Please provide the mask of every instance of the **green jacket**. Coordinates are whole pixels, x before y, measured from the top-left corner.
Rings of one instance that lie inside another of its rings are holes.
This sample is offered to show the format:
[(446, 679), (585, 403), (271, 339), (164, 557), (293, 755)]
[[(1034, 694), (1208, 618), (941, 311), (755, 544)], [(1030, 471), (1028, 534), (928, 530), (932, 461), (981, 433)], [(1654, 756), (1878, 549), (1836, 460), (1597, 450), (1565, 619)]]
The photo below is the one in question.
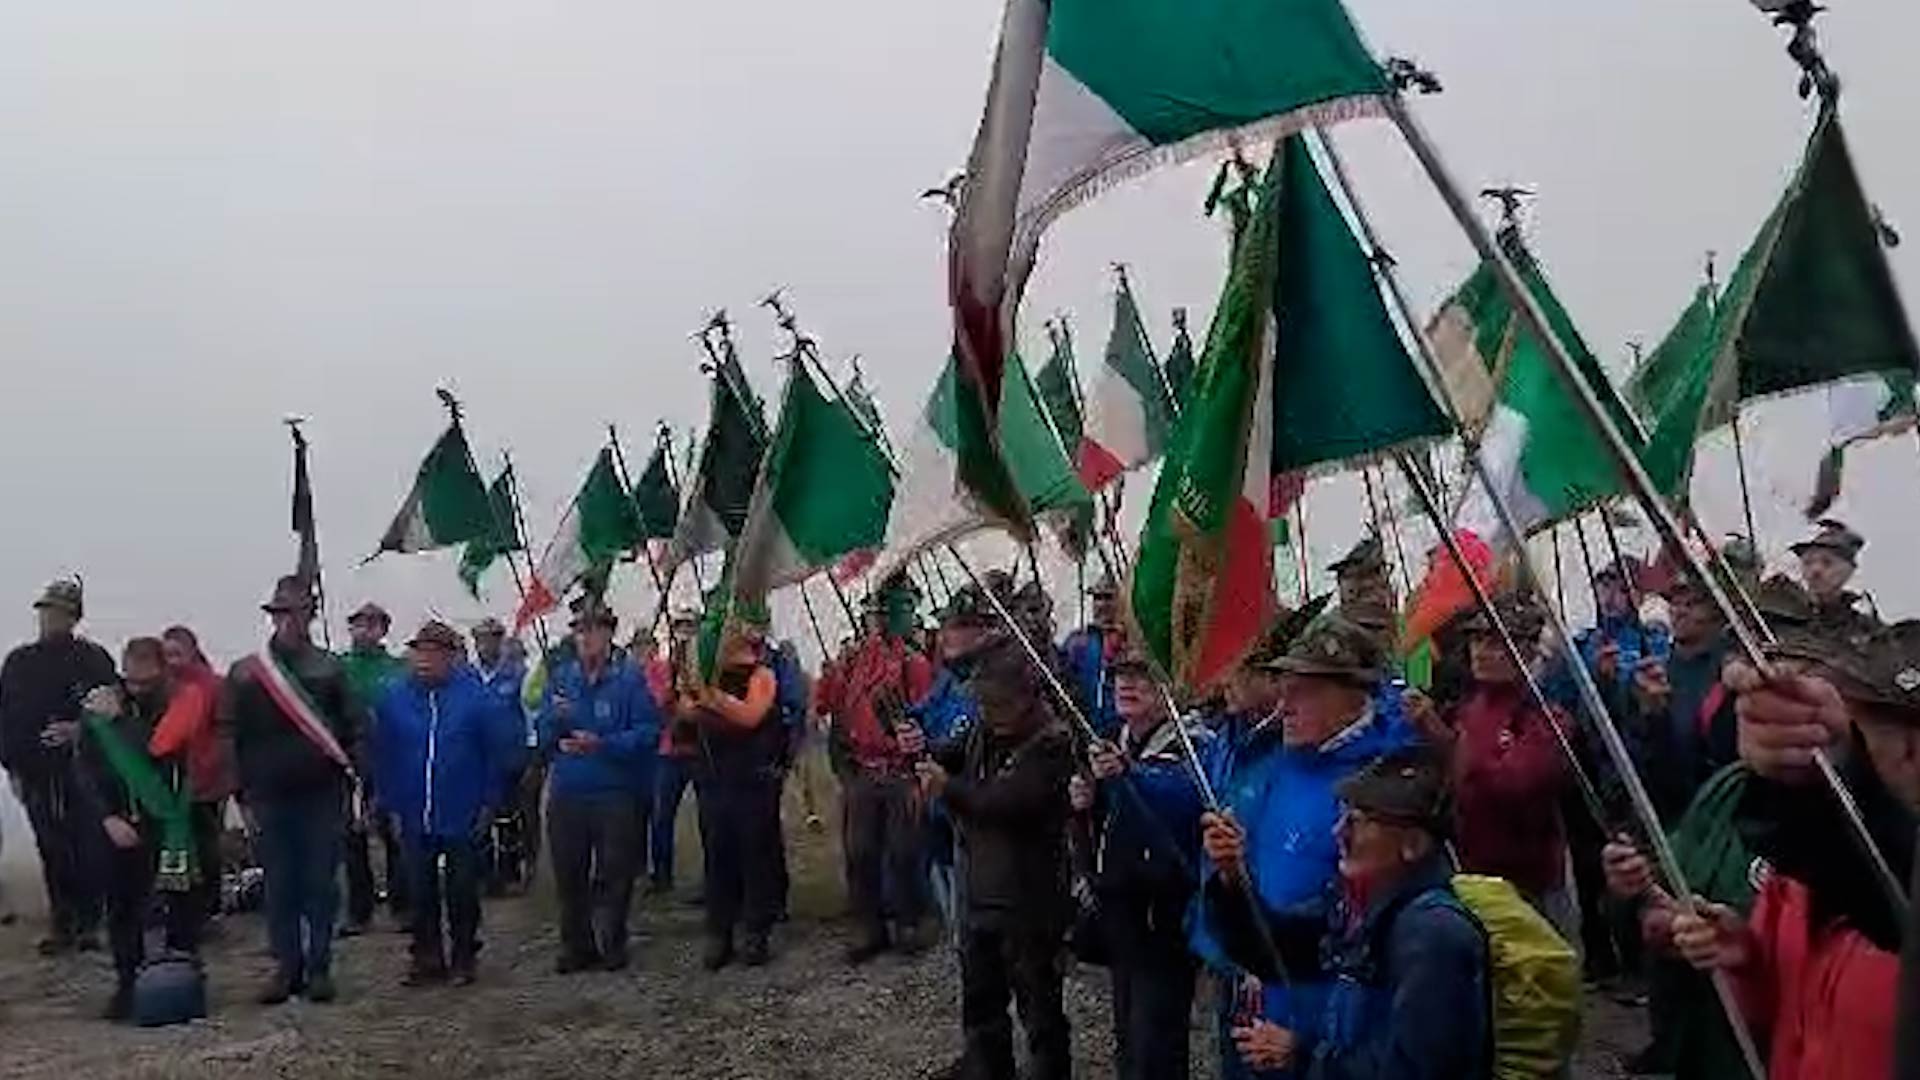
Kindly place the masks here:
[(378, 647), (364, 651), (350, 649), (339, 654), (339, 660), (345, 672), (349, 688), (357, 704), (363, 709), (371, 712), (390, 685), (407, 674), (407, 666), (403, 660)]
[[(1737, 827), (1735, 817), (1750, 774), (1740, 764), (1725, 766), (1702, 786), (1671, 836), (1675, 855), (1695, 892), (1746, 914), (1754, 902), (1754, 856)], [(1747, 1069), (1709, 979), (1672, 957), (1655, 960), (1656, 1006), (1666, 1011), (1672, 1037), (1674, 1074), (1678, 1080), (1693, 1080), (1742, 1075)]]

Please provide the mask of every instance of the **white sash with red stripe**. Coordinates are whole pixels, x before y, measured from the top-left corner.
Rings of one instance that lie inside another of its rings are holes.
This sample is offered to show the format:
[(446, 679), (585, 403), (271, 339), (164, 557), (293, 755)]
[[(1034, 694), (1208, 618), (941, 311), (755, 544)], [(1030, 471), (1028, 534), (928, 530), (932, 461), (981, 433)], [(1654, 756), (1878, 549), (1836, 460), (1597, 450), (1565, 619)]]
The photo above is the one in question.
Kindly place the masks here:
[(355, 771), (350, 758), (302, 686), (269, 651), (261, 651), (250, 658), (261, 683), (280, 710), (301, 734), (350, 775)]

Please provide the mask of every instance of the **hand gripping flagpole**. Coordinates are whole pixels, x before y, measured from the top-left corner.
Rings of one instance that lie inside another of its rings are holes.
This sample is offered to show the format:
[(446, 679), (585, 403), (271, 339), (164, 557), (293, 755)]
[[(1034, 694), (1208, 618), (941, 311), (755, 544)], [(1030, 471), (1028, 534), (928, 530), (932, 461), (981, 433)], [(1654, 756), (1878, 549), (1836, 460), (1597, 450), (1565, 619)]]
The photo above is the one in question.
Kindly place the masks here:
[[(1703, 585), (1715, 606), (1725, 616), (1739, 653), (1766, 678), (1774, 676), (1759, 635), (1745, 621), (1716, 574), (1712, 573), (1699, 553), (1686, 543), (1680, 524), (1621, 431), (1586, 380), (1538, 302), (1473, 209), (1439, 155), (1438, 150), (1398, 91), (1386, 96), (1387, 111), (1434, 187), (1480, 255), (1490, 266), (1530, 332), (1546, 346), (1547, 353), (1630, 490), (1648, 516), (1665, 549), (1680, 557), (1684, 569)], [(1860, 851), (1874, 871), (1897, 918), (1905, 922), (1910, 910), (1904, 883), (1894, 873), (1866, 825), (1858, 805), (1824, 749), (1813, 753), (1815, 766), (1839, 806)]]
[[(1573, 656), (1567, 665), (1585, 710), (1625, 788), (1632, 809), (1644, 829), (1650, 848), (1682, 911), (1695, 911), (1694, 896), (1618, 727), (1613, 722), (1591, 672), (1580, 656)], [(1523, 576), (1536, 595), (1544, 595), (1524, 534), (1486, 464), (1479, 441), (1468, 432), (1431, 344), (1413, 319), (1412, 309), (1395, 273), (1382, 272), (1390, 298), (1414, 340), (1423, 371), (1461, 437), (1467, 460), (1478, 482), (1485, 488), (1503, 531), (1515, 543)], [(1485, 258), (1497, 257), (1507, 289), (1529, 316), (1530, 328), (1550, 345), (1564, 372), (1573, 372), (1573, 364), (1534, 301), (1472, 211), (1470, 204), (1441, 166), (1397, 91), (1389, 97), (1389, 109), (1411, 145), (1426, 148), (1423, 163)], [(1732, 1032), (1754, 1080), (1766, 1080), (1766, 1067), (1727, 972), (1716, 969), (1710, 976)], [(1384, 269), (1384, 251), (1355, 194), (1333, 141), (1323, 131), (1320, 138), (1335, 177), (1360, 227), (1362, 237)], [(1576, 371), (1574, 380), (1593, 414), (1617, 443), (1621, 437)], [(1547, 607), (1550, 623), (1560, 647), (1570, 647), (1574, 637), (1561, 609)], [(1637, 469), (1638, 463), (1621, 444), (1626, 460)], [(1640, 471), (1648, 491), (1653, 486)]]

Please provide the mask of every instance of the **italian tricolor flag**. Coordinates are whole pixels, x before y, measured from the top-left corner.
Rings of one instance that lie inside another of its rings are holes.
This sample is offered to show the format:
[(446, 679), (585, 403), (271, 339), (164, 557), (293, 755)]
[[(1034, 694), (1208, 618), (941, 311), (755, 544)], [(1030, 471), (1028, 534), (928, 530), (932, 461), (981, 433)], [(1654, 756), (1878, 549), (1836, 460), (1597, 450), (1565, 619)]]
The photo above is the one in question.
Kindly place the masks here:
[(590, 569), (608, 567), (645, 538), (635, 503), (620, 477), (613, 451), (610, 445), (602, 449), (538, 563), (516, 618), (516, 628), (521, 628), (539, 616), (555, 609), (565, 595)]
[(1091, 490), (1100, 490), (1125, 473), (1161, 457), (1173, 425), (1174, 408), (1166, 379), (1152, 353), (1129, 282), (1122, 271), (1116, 294), (1113, 323), (1101, 372), (1089, 400), (1075, 466), (1082, 482)]
[(1044, 231), (1057, 216), (1119, 180), (1241, 141), (1263, 141), (1303, 127), (1378, 112), (1387, 89), (1380, 67), (1364, 48), (1339, 0), (1007, 0), (994, 67), (949, 244), (957, 383), (990, 414), (999, 408), (1005, 368), (1015, 351), (1017, 309)]

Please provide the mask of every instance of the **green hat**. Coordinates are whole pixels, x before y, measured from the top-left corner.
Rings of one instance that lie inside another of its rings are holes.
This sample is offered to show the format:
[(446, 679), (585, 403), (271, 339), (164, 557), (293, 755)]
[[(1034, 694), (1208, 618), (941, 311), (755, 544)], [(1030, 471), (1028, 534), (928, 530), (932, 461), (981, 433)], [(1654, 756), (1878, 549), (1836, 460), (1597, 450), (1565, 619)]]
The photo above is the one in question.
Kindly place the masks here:
[(57, 579), (47, 584), (38, 600), (33, 605), (35, 610), (48, 609), (63, 610), (76, 620), (84, 616), (84, 592), (82, 583), (76, 579)]
[(1381, 677), (1385, 658), (1376, 634), (1335, 613), (1318, 620), (1294, 641), (1285, 654), (1264, 666), (1282, 673), (1330, 678), (1371, 685)]
[(1369, 532), (1348, 553), (1328, 567), (1329, 571), (1339, 577), (1384, 573), (1387, 569), (1382, 541), (1378, 532)]
[(1334, 594), (1326, 593), (1310, 599), (1300, 607), (1283, 613), (1262, 637), (1256, 643), (1244, 662), (1248, 667), (1265, 668), (1285, 655), (1293, 643), (1330, 605)]
[(1815, 616), (1815, 608), (1811, 597), (1801, 585), (1784, 575), (1774, 575), (1761, 582), (1752, 597), (1756, 608), (1776, 634), (1788, 627), (1804, 626), (1812, 622)]
[(1802, 555), (1811, 550), (1817, 549), (1829, 551), (1850, 563), (1857, 563), (1858, 557), (1867, 541), (1843, 523), (1833, 519), (1823, 519), (1817, 523), (1818, 529), (1813, 537), (1793, 545), (1790, 549), (1795, 555)]
[(1821, 665), (1836, 688), (1850, 701), (1915, 713), (1920, 722), (1920, 620), (1909, 620), (1879, 629), (1860, 646), (1812, 635), (1795, 634), (1769, 650), (1770, 655), (1794, 657), (1813, 661)]
[(459, 634), (450, 626), (438, 620), (430, 620), (421, 626), (419, 630), (407, 643), (410, 648), (435, 647), (456, 653), (463, 650), (463, 642)]
[(1349, 807), (1390, 823), (1421, 828), (1443, 838), (1451, 833), (1453, 810), (1447, 770), (1429, 748), (1417, 746), (1391, 752), (1372, 762), (1336, 786), (1336, 794)]

